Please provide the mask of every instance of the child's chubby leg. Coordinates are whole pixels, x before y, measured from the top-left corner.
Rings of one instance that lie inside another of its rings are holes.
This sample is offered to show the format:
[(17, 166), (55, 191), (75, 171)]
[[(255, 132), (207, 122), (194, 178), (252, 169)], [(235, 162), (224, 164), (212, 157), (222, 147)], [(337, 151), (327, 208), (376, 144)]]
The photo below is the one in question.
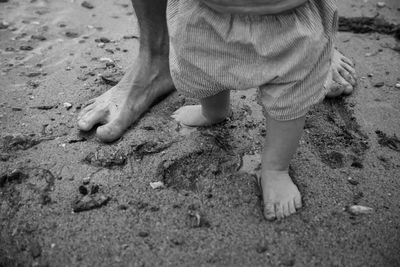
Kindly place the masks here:
[(207, 126), (215, 124), (221, 122), (226, 119), (230, 112), (230, 90), (226, 90), (214, 95), (206, 98), (200, 99), (200, 105), (192, 105), (184, 106), (175, 111), (172, 116), (175, 120), (184, 125), (189, 126)]
[(264, 217), (268, 220), (281, 219), (294, 213), (302, 206), (300, 193), (297, 187), (293, 182), (288, 173), (289, 165), (290, 161), (298, 146), (300, 138), (302, 134), (305, 120), (305, 116), (300, 118), (288, 121), (279, 121), (267, 116), (267, 135), (265, 140), (264, 149), (262, 157), (262, 169), (259, 182), (262, 190), (263, 202), (263, 211)]

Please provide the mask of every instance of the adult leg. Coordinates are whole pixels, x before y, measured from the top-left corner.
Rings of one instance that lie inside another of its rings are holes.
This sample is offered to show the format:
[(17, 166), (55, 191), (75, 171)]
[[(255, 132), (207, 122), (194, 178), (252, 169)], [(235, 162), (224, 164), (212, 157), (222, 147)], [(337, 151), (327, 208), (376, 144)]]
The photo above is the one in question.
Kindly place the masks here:
[(78, 128), (84, 131), (88, 131), (98, 124), (102, 124), (102, 126), (98, 127), (96, 133), (99, 139), (105, 142), (111, 142), (121, 137), (128, 127), (138, 119), (151, 105), (155, 100), (161, 96), (165, 95), (173, 90), (173, 85), (169, 70), (168, 56), (169, 52), (169, 39), (166, 21), (166, 6), (167, 0), (131, 0), (139, 23), (140, 35), (140, 45), (138, 57), (131, 65), (122, 79), (118, 84), (100, 96), (92, 100), (90, 104), (82, 110), (78, 118)]

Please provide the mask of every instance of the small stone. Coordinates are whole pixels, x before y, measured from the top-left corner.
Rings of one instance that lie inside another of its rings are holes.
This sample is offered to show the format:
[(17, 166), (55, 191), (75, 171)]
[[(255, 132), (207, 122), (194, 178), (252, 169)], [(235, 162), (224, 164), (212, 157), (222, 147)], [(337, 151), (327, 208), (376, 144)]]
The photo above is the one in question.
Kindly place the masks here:
[(384, 82), (382, 81), (380, 82), (378, 82), (374, 84), (374, 87), (379, 88), (383, 86), (384, 86)]
[(81, 6), (86, 8), (89, 9), (93, 9), (94, 7), (92, 4), (87, 1), (83, 1), (81, 4)]
[(164, 187), (164, 183), (162, 181), (158, 181), (156, 182), (150, 182), (150, 186), (154, 189), (164, 188), (162, 187)]
[(30, 251), (33, 258), (37, 258), (37, 257), (41, 256), (42, 250), (42, 249), (39, 243), (35, 240), (36, 241), (32, 241), (29, 246), (30, 247)]
[(105, 37), (100, 37), (99, 40), (100, 42), (105, 43), (109, 43), (110, 41), (111, 40)]
[(20, 50), (25, 51), (29, 51), (33, 50), (33, 47), (28, 45), (22, 45), (24, 46), (20, 46)]
[(100, 42), (100, 43), (97, 44), (97, 47), (102, 48), (106, 47), (105, 46), (105, 43)]
[(66, 102), (64, 104), (63, 102), (64, 109), (65, 107), (68, 111), (73, 105), (70, 103)]
[(347, 179), (350, 184), (354, 185), (358, 185), (360, 183), (358, 181), (351, 177), (348, 177)]
[(0, 30), (5, 29), (7, 29), (9, 27), (9, 23), (7, 22), (4, 21), (0, 22)]
[(382, 8), (386, 6), (386, 3), (384, 2), (377, 2), (376, 6), (379, 8)]
[(68, 66), (64, 69), (67, 71), (73, 70), (72, 69), (72, 67)]
[(65, 32), (65, 35), (70, 38), (77, 38), (78, 37), (78, 33), (70, 31)]
[(144, 231), (142, 231), (138, 233), (138, 236), (142, 237), (146, 237), (149, 236), (149, 233)]
[(103, 57), (98, 60), (101, 62), (113, 63), (114, 61), (111, 59), (106, 57)]
[(353, 205), (349, 207), (347, 209), (350, 214), (355, 215), (369, 214), (373, 212), (373, 209), (369, 207), (358, 205)]
[(88, 194), (88, 190), (85, 186), (81, 185), (81, 187), (80, 185), (78, 189), (79, 191), (82, 195), (87, 195)]
[(400, 82), (395, 84), (395, 88), (400, 89)]
[(42, 41), (47, 40), (45, 39), (47, 38), (42, 35), (33, 35), (32, 34), (31, 39), (36, 40)]
[(85, 176), (82, 180), (83, 184), (86, 185), (90, 183), (91, 178), (88, 176), (86, 178)]

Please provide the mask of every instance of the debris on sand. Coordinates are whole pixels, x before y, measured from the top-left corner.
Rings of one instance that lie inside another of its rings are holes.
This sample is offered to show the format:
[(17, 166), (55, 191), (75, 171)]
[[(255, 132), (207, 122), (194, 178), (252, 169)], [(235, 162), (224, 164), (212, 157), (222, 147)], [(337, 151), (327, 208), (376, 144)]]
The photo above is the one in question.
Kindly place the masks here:
[(122, 78), (124, 74), (124, 72), (115, 68), (113, 69), (108, 69), (103, 73), (100, 76), (102, 80), (102, 82), (108, 85), (115, 86)]
[(372, 208), (360, 205), (353, 205), (349, 207), (348, 206), (347, 210), (350, 214), (354, 215), (358, 215), (369, 214), (373, 212), (373, 210)]
[(3, 151), (18, 150), (25, 150), (30, 148), (40, 143), (44, 139), (35, 138), (35, 134), (29, 134), (29, 135), (18, 133), (14, 133), (16, 134), (6, 134), (5, 136), (1, 137), (1, 144), (0, 149), (5, 150)]
[(21, 47), (20, 45), (20, 50), (25, 51), (29, 51), (33, 50), (33, 47), (28, 45), (22, 45)]
[(188, 219), (187, 221), (190, 228), (209, 227), (210, 227), (210, 223), (209, 222), (205, 217), (198, 209), (199, 207), (196, 205), (189, 205), (188, 209)]
[(13, 170), (4, 172), (5, 173), (0, 174), (0, 188), (5, 186), (6, 183), (16, 182), (19, 183), (23, 180), (27, 178), (28, 176), (23, 169), (13, 169)]
[(164, 184), (162, 181), (158, 181), (156, 182), (150, 182), (150, 186), (154, 189), (159, 189), (164, 188), (165, 185)]
[(85, 211), (102, 207), (102, 206), (106, 205), (111, 198), (101, 193), (99, 193), (100, 187), (100, 186), (96, 184), (92, 184), (88, 189), (88, 185), (80, 185), (78, 188), (79, 194), (74, 201), (72, 205), (73, 209), (74, 212), (78, 212)]
[(74, 105), (70, 104), (72, 103), (67, 102), (63, 103), (63, 107), (67, 109), (68, 110)]
[(42, 205), (46, 205), (52, 202), (50, 195), (50, 192), (54, 190), (54, 186), (56, 178), (50, 170), (42, 168), (35, 168), (31, 173), (40, 178), (40, 180), (44, 180), (45, 184), (41, 187), (41, 192), (40, 196), (41, 200), (40, 200)]
[(32, 109), (45, 110), (50, 110), (58, 107), (57, 106), (56, 104), (54, 105), (43, 105), (29, 107)]
[(347, 180), (350, 184), (354, 185), (358, 185), (360, 183), (358, 181), (351, 177), (348, 177)]
[(400, 152), (400, 141), (396, 135), (395, 134), (391, 137), (388, 136), (383, 132), (379, 130), (376, 130), (375, 133), (377, 134), (378, 138), (378, 142), (381, 146), (385, 146), (393, 150)]
[(31, 255), (33, 258), (37, 258), (41, 256), (42, 252), (42, 249), (38, 241), (36, 240), (34, 240), (30, 242), (29, 246), (29, 250), (31, 254)]
[(154, 153), (159, 153), (168, 148), (172, 145), (172, 142), (163, 141), (158, 139), (159, 140), (153, 141), (145, 141), (141, 143), (137, 144), (132, 144), (131, 146), (131, 150), (129, 154), (131, 155), (133, 154), (135, 158), (140, 159), (142, 159), (145, 155), (156, 154)]
[(106, 149), (102, 149), (95, 152), (93, 152), (89, 153), (83, 160), (83, 162), (94, 166), (101, 167), (111, 168), (115, 166), (120, 166), (125, 165), (127, 161), (127, 157), (123, 151), (119, 150), (112, 150), (110, 151)]
[(91, 3), (87, 1), (83, 1), (81, 4), (81, 6), (86, 8), (89, 9), (93, 9), (94, 7)]
[(373, 86), (377, 88), (379, 88), (383, 86), (384, 86), (384, 82), (382, 81), (378, 82), (376, 82)]
[(104, 76), (106, 75), (102, 75), (100, 76), (104, 83), (108, 84), (109, 85), (114, 86), (118, 84), (119, 80), (120, 79), (114, 79), (116, 78), (112, 75), (110, 75)]
[(384, 2), (377, 2), (376, 6), (379, 8), (382, 8), (386, 6), (386, 3)]
[(339, 17), (339, 31), (351, 32), (358, 33), (366, 33), (375, 32), (383, 34), (394, 35), (398, 39), (400, 39), (400, 26), (390, 23), (386, 21), (382, 18), (374, 17), (351, 17), (353, 18)]
[(111, 198), (102, 194), (97, 194), (93, 195), (86, 195), (80, 198), (75, 200), (73, 203), (73, 211), (76, 212), (80, 212), (94, 209), (99, 208), (107, 204), (108, 202)]

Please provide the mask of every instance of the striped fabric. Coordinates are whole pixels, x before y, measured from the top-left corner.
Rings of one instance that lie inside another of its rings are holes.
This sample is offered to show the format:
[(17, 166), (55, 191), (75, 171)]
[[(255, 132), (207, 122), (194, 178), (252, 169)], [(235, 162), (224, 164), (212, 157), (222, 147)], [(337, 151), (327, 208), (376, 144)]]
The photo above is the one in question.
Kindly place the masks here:
[(225, 90), (240, 90), (259, 87), (263, 104), (271, 117), (277, 120), (292, 120), (305, 115), (311, 106), (323, 99), (327, 92), (323, 85), (329, 70), (337, 24), (337, 11), (333, 0), (311, 0), (306, 4), (288, 13), (277, 15), (250, 15), (224, 14), (213, 11), (198, 0), (168, 0), (167, 17), (170, 39), (170, 67), (172, 78), (177, 89), (186, 96), (199, 99), (211, 96)]

